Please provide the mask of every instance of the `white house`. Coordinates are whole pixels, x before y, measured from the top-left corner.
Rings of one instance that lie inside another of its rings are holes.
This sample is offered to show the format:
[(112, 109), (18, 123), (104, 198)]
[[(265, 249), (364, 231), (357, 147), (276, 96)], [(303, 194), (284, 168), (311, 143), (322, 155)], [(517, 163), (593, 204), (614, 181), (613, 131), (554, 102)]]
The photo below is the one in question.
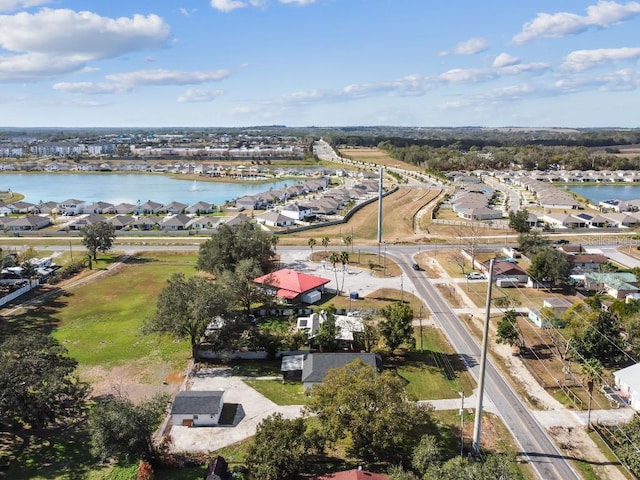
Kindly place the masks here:
[(295, 204), (290, 204), (282, 207), (281, 212), (282, 215), (289, 217), (295, 220), (304, 220), (308, 217), (312, 217), (314, 216), (313, 212), (311, 208), (307, 206)]
[(640, 411), (640, 363), (637, 363), (616, 372), (614, 372), (615, 383), (622, 393), (629, 396), (629, 400), (628, 400), (630, 407), (637, 411)]
[(223, 399), (224, 391), (181, 391), (176, 396), (173, 403), (171, 413), (174, 426), (214, 426), (218, 424), (223, 405)]

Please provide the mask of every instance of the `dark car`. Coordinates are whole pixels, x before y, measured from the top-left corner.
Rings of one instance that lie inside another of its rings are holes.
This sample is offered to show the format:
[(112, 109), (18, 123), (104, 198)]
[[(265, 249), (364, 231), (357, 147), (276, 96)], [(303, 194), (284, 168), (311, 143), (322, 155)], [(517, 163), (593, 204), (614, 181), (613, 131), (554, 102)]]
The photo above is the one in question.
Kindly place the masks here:
[(413, 270), (420, 271), (421, 269), (420, 265), (416, 263), (412, 263), (414, 264), (412, 266)]
[(563, 239), (559, 239), (554, 241), (554, 244), (561, 245), (568, 244), (570, 243), (569, 240)]

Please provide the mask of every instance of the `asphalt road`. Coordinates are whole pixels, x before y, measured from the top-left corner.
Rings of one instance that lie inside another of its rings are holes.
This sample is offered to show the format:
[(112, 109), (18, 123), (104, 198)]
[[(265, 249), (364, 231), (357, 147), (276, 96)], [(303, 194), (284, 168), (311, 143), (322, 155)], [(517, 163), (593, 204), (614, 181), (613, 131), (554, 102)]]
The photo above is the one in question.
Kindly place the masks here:
[[(498, 371), (488, 357), (485, 381), (485, 398), (490, 400), (521, 448), (521, 453), (527, 457), (540, 478), (546, 480), (556, 479), (563, 480), (578, 479), (582, 478), (574, 470), (546, 432), (510, 385)], [(481, 349), (476, 341), (429, 280), (422, 272), (413, 271), (411, 267), (412, 260), (410, 255), (395, 252), (391, 254), (407, 276), (412, 278), (416, 290), (431, 312), (431, 317), (442, 330), (456, 351), (463, 359), (475, 380), (479, 379)]]

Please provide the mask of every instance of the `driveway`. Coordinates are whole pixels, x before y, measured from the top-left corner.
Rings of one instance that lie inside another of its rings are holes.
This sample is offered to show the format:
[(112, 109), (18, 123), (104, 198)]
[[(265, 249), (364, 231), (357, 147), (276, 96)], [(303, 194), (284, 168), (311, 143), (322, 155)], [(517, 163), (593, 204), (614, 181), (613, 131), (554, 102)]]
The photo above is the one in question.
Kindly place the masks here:
[(257, 426), (263, 419), (275, 413), (280, 413), (286, 418), (295, 418), (301, 415), (301, 406), (278, 406), (256, 391), (245, 384), (240, 377), (231, 377), (231, 369), (225, 368), (202, 369), (189, 380), (189, 390), (224, 390), (224, 404), (238, 404), (236, 417), (232, 426), (208, 427), (198, 427), (172, 426), (171, 430), (172, 444), (172, 451), (210, 452), (243, 440), (255, 434)]

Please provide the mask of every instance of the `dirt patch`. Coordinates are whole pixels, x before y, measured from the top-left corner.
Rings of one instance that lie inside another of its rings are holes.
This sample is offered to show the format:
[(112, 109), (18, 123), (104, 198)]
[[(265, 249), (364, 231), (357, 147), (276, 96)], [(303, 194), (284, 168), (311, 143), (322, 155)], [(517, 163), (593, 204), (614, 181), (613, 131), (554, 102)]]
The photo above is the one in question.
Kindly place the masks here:
[(165, 365), (143, 366), (140, 361), (132, 364), (108, 368), (100, 367), (80, 368), (80, 378), (91, 383), (90, 398), (96, 399), (113, 396), (121, 396), (129, 399), (135, 403), (146, 400), (159, 393), (173, 394), (178, 391), (180, 386), (184, 380), (184, 372), (170, 370)]
[(570, 427), (558, 427), (549, 428), (550, 434), (560, 448), (569, 458), (583, 461), (589, 464), (593, 469), (599, 478), (605, 478), (609, 480), (625, 480), (627, 477), (614, 465), (608, 460), (582, 428)]

